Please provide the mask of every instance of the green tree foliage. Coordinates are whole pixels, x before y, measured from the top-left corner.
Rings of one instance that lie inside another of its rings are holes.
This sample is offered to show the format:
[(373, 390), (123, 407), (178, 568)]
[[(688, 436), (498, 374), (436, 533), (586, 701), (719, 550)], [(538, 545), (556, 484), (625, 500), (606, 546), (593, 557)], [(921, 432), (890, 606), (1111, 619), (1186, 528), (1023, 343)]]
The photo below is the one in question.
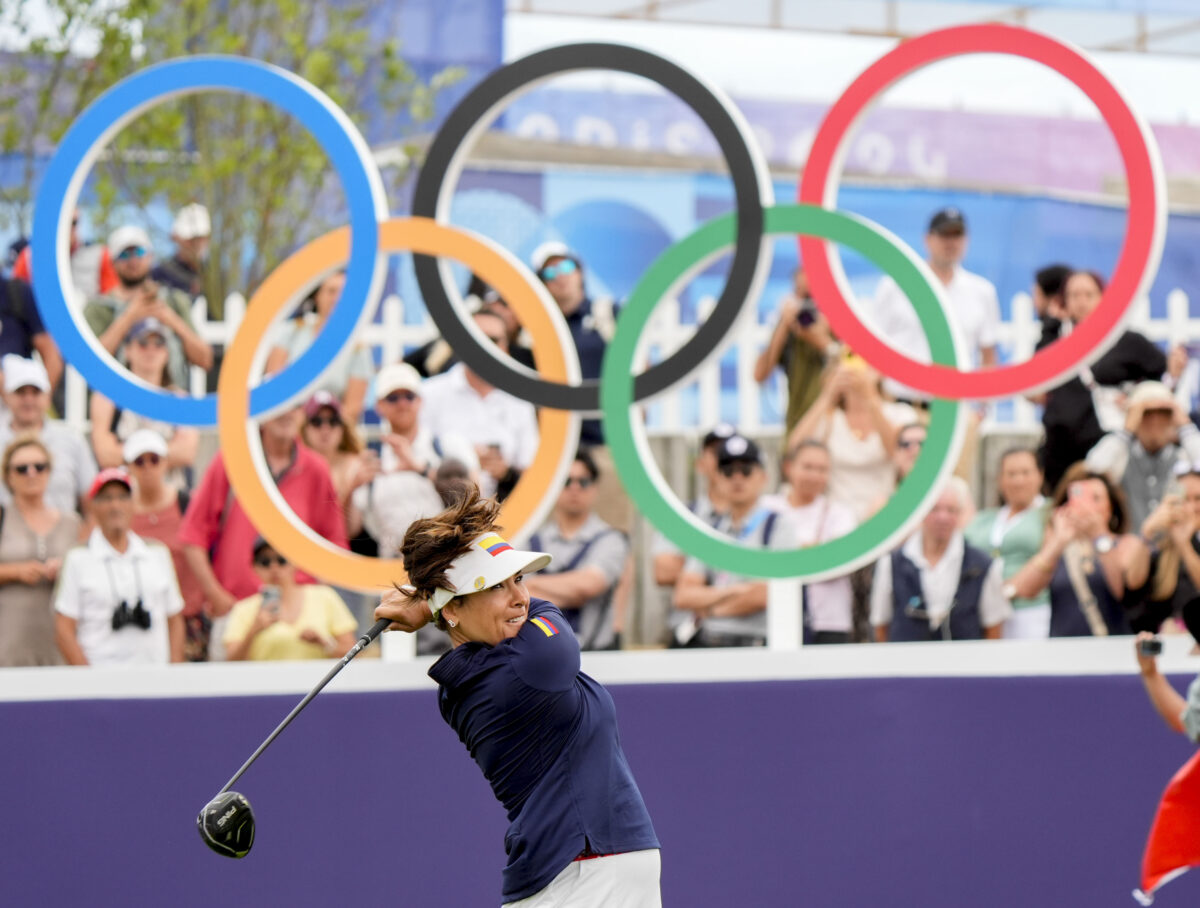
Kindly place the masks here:
[[(153, 63), (184, 55), (214, 53), (254, 57), (293, 72), (325, 91), (365, 133), (365, 98), (387, 123), (403, 123), (410, 132), (431, 117), (437, 91), (461, 76), (456, 70), (442, 71), (426, 84), (404, 61), (397, 38), (372, 34), (366, 23), (372, 0), (340, 0), (336, 4), (289, 0), (27, 0), (5, 0), (0, 26), (22, 38), (26, 50), (0, 56), (0, 153), (19, 159), (24, 179), (3, 189), (0, 199), (7, 225), (27, 229), (31, 220), (37, 157), (47, 155), (78, 113), (102, 91), (127, 74)], [(322, 149), (302, 125), (263, 101), (227, 92), (202, 92), (165, 102), (142, 114), (117, 136), (89, 179), (97, 208), (92, 219), (106, 228), (134, 220), (154, 202), (175, 208), (195, 200), (209, 207), (213, 223), (212, 252), (204, 279), (213, 315), (220, 317), (219, 304), (232, 291), (249, 293), (286, 254), (344, 220), (340, 186)]]

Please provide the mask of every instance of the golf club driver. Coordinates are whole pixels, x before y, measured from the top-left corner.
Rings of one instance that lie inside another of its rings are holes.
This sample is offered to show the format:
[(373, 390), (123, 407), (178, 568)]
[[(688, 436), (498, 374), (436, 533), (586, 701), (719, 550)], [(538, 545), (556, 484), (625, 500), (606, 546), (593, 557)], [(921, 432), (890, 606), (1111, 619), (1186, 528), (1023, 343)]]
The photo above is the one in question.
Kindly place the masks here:
[(252, 848), (255, 832), (255, 821), (250, 802), (241, 794), (230, 789), (255, 761), (322, 689), (359, 653), (368, 646), (391, 624), (390, 619), (380, 619), (367, 631), (345, 655), (282, 721), (218, 793), (200, 812), (197, 818), (198, 830), (205, 844), (218, 854), (235, 859), (245, 857)]

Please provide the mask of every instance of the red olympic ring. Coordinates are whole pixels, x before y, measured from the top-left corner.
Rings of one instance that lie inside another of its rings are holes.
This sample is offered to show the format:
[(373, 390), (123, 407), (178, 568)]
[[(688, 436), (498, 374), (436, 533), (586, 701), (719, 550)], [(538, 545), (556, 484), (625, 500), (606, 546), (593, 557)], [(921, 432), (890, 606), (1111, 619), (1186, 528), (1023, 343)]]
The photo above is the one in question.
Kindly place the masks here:
[(950, 399), (1004, 397), (1043, 389), (1057, 384), (1086, 359), (1099, 357), (1117, 338), (1132, 300), (1148, 290), (1160, 260), (1166, 229), (1166, 190), (1159, 153), (1152, 133), (1114, 84), (1075, 48), (1047, 36), (1012, 26), (992, 24), (955, 27), (931, 32), (902, 43), (865, 70), (836, 101), (819, 128), (801, 178), (798, 200), (834, 209), (849, 133), (874, 100), (895, 81), (932, 62), (971, 53), (998, 53), (1026, 58), (1044, 65), (1071, 81), (1094, 103), (1116, 139), (1126, 172), (1129, 198), (1125, 238), (1115, 270), (1095, 311), (1074, 328), (1070, 335), (1041, 350), (1025, 362), (979, 371), (962, 371), (951, 367), (920, 363), (890, 347), (859, 320), (846, 300), (852, 295), (838, 256), (831, 256), (828, 242), (804, 236), (798, 241), (814, 297), (836, 335), (882, 373), (919, 391)]

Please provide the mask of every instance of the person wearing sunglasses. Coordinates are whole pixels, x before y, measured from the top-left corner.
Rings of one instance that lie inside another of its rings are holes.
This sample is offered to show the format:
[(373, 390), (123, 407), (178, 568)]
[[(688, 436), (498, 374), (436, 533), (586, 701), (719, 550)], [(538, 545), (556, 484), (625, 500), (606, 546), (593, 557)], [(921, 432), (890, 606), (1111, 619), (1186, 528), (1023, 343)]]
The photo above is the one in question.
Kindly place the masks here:
[(358, 623), (339, 595), (329, 585), (297, 583), (295, 567), (265, 540), (259, 538), (253, 548), (253, 569), (261, 584), (259, 592), (240, 601), (234, 606), (224, 631), (224, 643), (227, 659), (231, 661), (299, 660), (342, 657), (354, 644)]
[(605, 523), (595, 512), (599, 473), (596, 463), (587, 449), (581, 447), (576, 454), (551, 517), (530, 539), (531, 548), (551, 554), (552, 565), (525, 579), (531, 595), (553, 601), (562, 609), (585, 650), (619, 648), (622, 625), (613, 610), (615, 593), (629, 560), (630, 546), (625, 534)]
[[(585, 286), (585, 271), (581, 257), (562, 242), (550, 241), (539, 245), (531, 254), (531, 265), (561, 310), (579, 356), (581, 377), (586, 380), (599, 378), (605, 350), (615, 331), (616, 308), (610, 298), (589, 298)], [(601, 422), (597, 419), (583, 419), (579, 444), (589, 448), (601, 472), (601, 485), (597, 500), (597, 512), (607, 523), (628, 534), (632, 531), (633, 507), (619, 479), (605, 440)]]
[[(767, 585), (765, 581), (712, 569), (694, 557), (689, 557), (675, 586), (673, 605), (686, 613), (683, 620), (673, 622), (675, 628), (673, 645), (684, 647), (725, 647), (764, 646), (766, 641), (766, 623)], [(779, 547), (796, 536), (796, 530), (762, 498), (767, 478), (758, 444), (736, 433), (723, 440), (716, 457), (717, 467), (715, 482), (729, 509), (715, 525), (715, 529), (750, 547)]]
[[(235, 602), (255, 593), (262, 584), (252, 565), (252, 551), (258, 533), (234, 493), (224, 465), (223, 455), (218, 450), (192, 496), (179, 531), (185, 557), (204, 590), (206, 614), (214, 621), (210, 641), (209, 660), (223, 657), (222, 633), (224, 621)], [(320, 456), (299, 442), (304, 416), (303, 408), (295, 406), (261, 422), (259, 428), (263, 457), (280, 495), (298, 518), (320, 537), (341, 548), (349, 548), (342, 511), (334, 505), (338, 497), (327, 465)], [(315, 583), (310, 575), (297, 570), (298, 583)]]
[(157, 319), (168, 331), (167, 343), (171, 383), (180, 388), (190, 388), (188, 364), (207, 370), (213, 366), (213, 349), (196, 333), (191, 314), (191, 300), (185, 293), (160, 284), (149, 277), (154, 258), (149, 235), (139, 226), (123, 226), (113, 231), (108, 240), (108, 246), (119, 282), (110, 292), (90, 300), (84, 309), (84, 317), (104, 348), (115, 357), (123, 358), (123, 349), (130, 332), (137, 323), (150, 318)]
[(142, 539), (156, 541), (166, 546), (170, 552), (184, 602), (185, 654), (186, 661), (204, 661), (207, 657), (210, 623), (204, 612), (204, 591), (186, 559), (183, 544), (179, 538), (179, 530), (190, 501), (189, 492), (170, 481), (169, 461), (169, 445), (164, 436), (152, 429), (140, 429), (132, 434), (123, 445), (123, 458), (125, 467), (133, 481), (133, 514), (131, 529)]
[(0, 463), (4, 485), (12, 497), (12, 503), (0, 510), (0, 666), (58, 665), (63, 661), (56, 642), (52, 604), (53, 590), (65, 553), (75, 544), (80, 532), (81, 521), (73, 511), (61, 511), (49, 505), (45, 498), (52, 462), (50, 451), (36, 436), (26, 435), (17, 438), (5, 448)]
[[(341, 296), (345, 283), (345, 272), (338, 271), (324, 278), (307, 298), (299, 316), (286, 324), (279, 339), (268, 355), (266, 370), (269, 374), (282, 370), (286, 364), (299, 358), (311, 345), (324, 326)], [(322, 375), (316, 389), (328, 391), (338, 398), (346, 425), (357, 425), (362, 414), (367, 390), (375, 368), (370, 352), (363, 344), (355, 342), (350, 344), (335, 356), (333, 363)]]
[[(0, 422), (0, 446), (6, 445), (17, 436), (31, 434), (39, 438), (52, 455), (52, 465), (45, 497), (50, 506), (62, 512), (80, 512), (82, 500), (96, 474), (96, 463), (82, 432), (62, 421), (49, 418), (50, 396), (50, 382), (44, 366), (39, 362), (10, 355), (3, 358), (4, 396), (9, 410), (8, 419)], [(7, 487), (0, 486), (0, 505), (7, 506), (13, 502)]]
[[(199, 432), (195, 428), (175, 425), (149, 418), (119, 406), (99, 392), (93, 392), (89, 406), (92, 448), (101, 469), (127, 464), (122, 446), (135, 433), (141, 430), (152, 430), (168, 440), (167, 466), (169, 482), (182, 489), (190, 485), (190, 471), (195, 461), (199, 443)], [(169, 369), (168, 338), (171, 332), (155, 318), (149, 318), (135, 324), (131, 329), (124, 347), (125, 363), (134, 376), (149, 384), (179, 394), (185, 393), (172, 382)]]
[(876, 561), (870, 606), (870, 619), (878, 642), (999, 639), (1013, 609), (1004, 588), (1003, 561), (967, 543), (960, 528), (962, 513), (970, 499), (970, 489), (962, 478), (953, 476), (939, 489), (936, 500), (917, 531), (896, 550)]
[(183, 601), (169, 550), (159, 543), (144, 540), (131, 530), (133, 511), (131, 478), (123, 469), (116, 468), (100, 471), (87, 494), (94, 526), (86, 545), (70, 549), (64, 561), (54, 603), (58, 645), (66, 661), (72, 665), (163, 664), (183, 661), (184, 641)]

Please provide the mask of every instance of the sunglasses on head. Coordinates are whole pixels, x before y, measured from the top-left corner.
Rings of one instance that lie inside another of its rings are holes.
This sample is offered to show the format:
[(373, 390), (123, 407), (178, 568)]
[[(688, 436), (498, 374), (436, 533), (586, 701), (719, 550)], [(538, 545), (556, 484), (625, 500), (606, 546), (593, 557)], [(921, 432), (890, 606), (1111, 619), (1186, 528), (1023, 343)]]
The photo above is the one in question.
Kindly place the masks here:
[(264, 554), (256, 557), (254, 561), (255, 565), (262, 568), (269, 568), (273, 566), (286, 566), (287, 562), (283, 557), (277, 554)]
[(581, 490), (585, 490), (589, 488), (594, 484), (594, 480), (589, 477), (567, 477), (564, 483), (564, 488), (570, 488), (573, 484), (578, 486)]
[(19, 464), (11, 466), (13, 470), (20, 475), (28, 475), (31, 473), (41, 474), (48, 470), (50, 466), (48, 462), (37, 462), (35, 463)]
[(389, 403), (394, 404), (403, 401), (414, 401), (418, 395), (411, 391), (407, 390), (399, 390), (390, 393), (383, 399)]
[(116, 260), (121, 261), (125, 261), (130, 259), (143, 257), (146, 253), (146, 248), (139, 246), (129, 247), (123, 250), (116, 256)]
[(749, 461), (736, 461), (719, 466), (719, 471), (725, 478), (730, 478), (736, 475), (740, 475), (744, 477), (748, 477), (752, 475), (756, 464)]
[(141, 468), (148, 466), (157, 466), (161, 460), (160, 455), (153, 453), (148, 453), (139, 456), (132, 462), (133, 466)]
[(549, 282), (562, 275), (567, 275), (575, 272), (578, 268), (577, 263), (571, 259), (567, 258), (553, 265), (546, 266), (540, 270), (539, 275), (544, 282)]
[(340, 420), (334, 416), (318, 416), (313, 417), (308, 420), (308, 424), (316, 428), (331, 427), (335, 427), (340, 425)]

